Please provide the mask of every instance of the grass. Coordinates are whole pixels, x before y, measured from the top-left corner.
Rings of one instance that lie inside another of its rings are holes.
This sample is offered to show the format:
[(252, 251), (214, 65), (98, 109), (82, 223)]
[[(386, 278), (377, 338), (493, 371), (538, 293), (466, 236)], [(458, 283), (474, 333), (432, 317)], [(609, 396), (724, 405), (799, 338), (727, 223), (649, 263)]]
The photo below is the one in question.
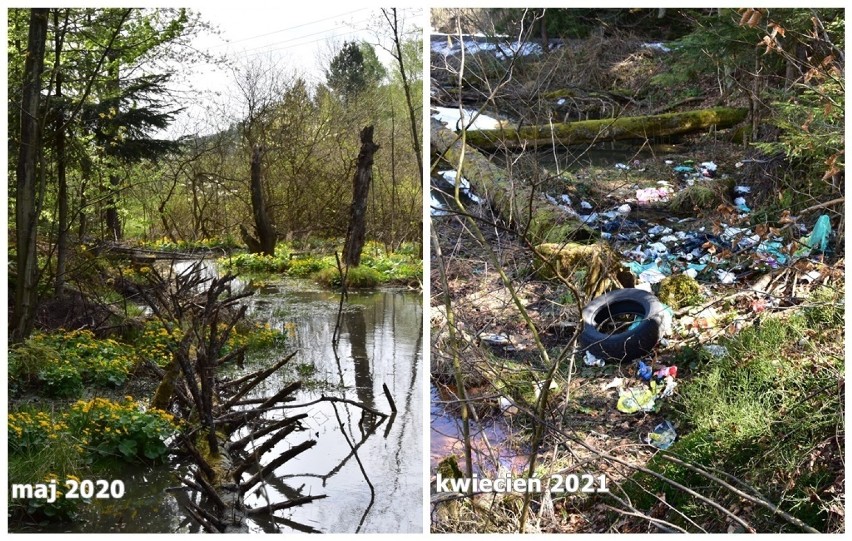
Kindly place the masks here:
[[(715, 468), (741, 479), (765, 495), (768, 500), (820, 531), (829, 532), (844, 527), (835, 510), (843, 506), (842, 478), (843, 474), (843, 343), (836, 338), (843, 333), (843, 293), (824, 288), (815, 292), (804, 308), (785, 316), (770, 316), (725, 343), (729, 354), (721, 359), (706, 361), (696, 377), (681, 384), (677, 408), (678, 431), (683, 435), (670, 450), (687, 462), (707, 468)], [(739, 513), (759, 531), (799, 531), (792, 526), (759, 507), (743, 507), (740, 499), (699, 475), (656, 456), (649, 467), (730, 508), (739, 504)], [(726, 526), (712, 509), (683, 492), (640, 473), (632, 479), (655, 494), (664, 493), (668, 503), (708, 529), (725, 532)], [(636, 493), (636, 501), (648, 510), (656, 502), (646, 494)], [(668, 516), (667, 520), (689, 527), (679, 516)]]

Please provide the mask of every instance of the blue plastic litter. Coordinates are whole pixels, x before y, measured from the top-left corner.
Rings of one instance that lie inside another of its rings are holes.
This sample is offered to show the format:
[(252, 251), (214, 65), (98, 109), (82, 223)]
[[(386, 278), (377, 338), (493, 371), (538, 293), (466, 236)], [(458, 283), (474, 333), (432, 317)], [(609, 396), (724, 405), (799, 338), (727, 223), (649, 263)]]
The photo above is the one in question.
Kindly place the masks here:
[(780, 241), (764, 241), (757, 247), (756, 252), (759, 254), (763, 254), (771, 257), (776, 262), (781, 265), (785, 264), (788, 260), (788, 256), (781, 252), (783, 245)]
[(678, 166), (677, 166), (672, 169), (676, 172), (681, 173), (689, 173), (694, 171), (694, 167), (682, 165)]
[(818, 219), (810, 238), (810, 241), (812, 248), (818, 248), (821, 252), (825, 252), (828, 247), (828, 238), (831, 233), (831, 223), (828, 215), (823, 215)]
[(645, 319), (641, 316), (637, 316), (633, 323), (628, 327), (628, 330), (632, 330), (639, 326), (639, 324)]
[(637, 376), (641, 379), (645, 381), (650, 381), (653, 374), (652, 368), (650, 365), (646, 365), (641, 359), (638, 363), (637, 372)]

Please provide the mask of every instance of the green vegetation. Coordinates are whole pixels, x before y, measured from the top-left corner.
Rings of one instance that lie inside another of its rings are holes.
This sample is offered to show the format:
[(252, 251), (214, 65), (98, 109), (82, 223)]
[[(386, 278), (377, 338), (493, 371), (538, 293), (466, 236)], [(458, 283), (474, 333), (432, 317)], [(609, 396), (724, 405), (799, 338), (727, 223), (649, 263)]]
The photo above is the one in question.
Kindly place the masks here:
[[(221, 258), (218, 263), (226, 269), (237, 272), (244, 272), (254, 275), (278, 274), (299, 278), (310, 278), (328, 287), (340, 287), (340, 278), (335, 255), (315, 255), (298, 251), (285, 244), (278, 244), (275, 255), (243, 253)], [(374, 242), (368, 242), (365, 246), (359, 267), (350, 268), (348, 272), (349, 287), (360, 288), (368, 288), (383, 284), (406, 284), (419, 283), (422, 276), (422, 263), (413, 243), (405, 243), (393, 252), (388, 252), (385, 248)]]
[(676, 310), (684, 306), (689, 306), (697, 304), (703, 300), (699, 286), (696, 280), (685, 274), (680, 274), (667, 277), (661, 281), (657, 297), (665, 304)]
[(155, 240), (144, 240), (140, 242), (141, 247), (164, 251), (189, 252), (200, 249), (208, 250), (215, 249), (223, 249), (228, 250), (238, 248), (241, 246), (233, 236), (227, 236), (223, 238), (204, 238), (196, 240), (183, 240), (185, 239), (173, 240), (165, 237)]
[[(694, 378), (683, 382), (677, 406), (681, 437), (670, 450), (686, 462), (729, 474), (749, 484), (781, 508), (822, 532), (830, 529), (829, 518), (842, 497), (842, 485), (837, 485), (844, 472), (842, 457), (843, 410), (842, 384), (844, 368), (842, 344), (835, 339), (843, 330), (843, 292), (825, 288), (816, 292), (804, 308), (789, 315), (764, 318), (759, 325), (745, 330), (724, 344), (729, 352), (725, 357), (706, 361)], [(700, 475), (658, 456), (649, 463), (650, 468), (695, 489), (703, 495), (729, 507), (739, 498)], [(667, 502), (705, 526), (721, 518), (716, 512), (678, 489), (639, 473), (633, 479), (653, 493), (664, 493)], [(760, 508), (753, 508), (746, 516), (760, 531), (799, 531)], [(656, 501), (635, 490), (636, 502), (649, 507)], [(673, 515), (667, 519), (679, 523), (681, 518)]]
[(11, 350), (9, 357), (9, 381), (12, 389), (27, 387), (41, 387), (47, 396), (65, 398), (80, 396), (84, 383), (104, 387), (119, 387), (125, 383), (129, 372), (137, 361), (132, 348), (113, 339), (97, 340), (91, 331), (82, 330), (66, 332), (35, 333), (26, 341)]
[[(99, 339), (89, 330), (71, 331), (37, 332), (24, 342), (12, 348), (9, 357), (9, 384), (12, 391), (36, 390), (51, 398), (72, 398), (81, 396), (86, 384), (106, 389), (120, 387), (125, 384), (131, 371), (143, 360), (147, 359), (162, 367), (168, 364), (184, 332), (172, 325), (164, 325), (156, 320), (145, 321), (137, 336), (128, 343), (121, 342), (111, 338)], [(256, 324), (238, 327), (230, 336), (222, 354), (244, 346), (254, 351), (281, 345), (286, 338), (286, 333), (271, 329), (268, 325)]]
[[(36, 483), (57, 480), (60, 491), (65, 479), (77, 479), (98, 461), (148, 462), (165, 460), (167, 456), (166, 441), (179, 429), (179, 425), (170, 413), (154, 409), (147, 409), (128, 395), (121, 402), (100, 398), (77, 402), (67, 408), (49, 410), (21, 409), (8, 414), (9, 462), (9, 480), (15, 483)], [(53, 503), (35, 498), (11, 502), (10, 511), (14, 514), (25, 514), (32, 520), (66, 521), (74, 518), (78, 508), (84, 501), (59, 498)]]

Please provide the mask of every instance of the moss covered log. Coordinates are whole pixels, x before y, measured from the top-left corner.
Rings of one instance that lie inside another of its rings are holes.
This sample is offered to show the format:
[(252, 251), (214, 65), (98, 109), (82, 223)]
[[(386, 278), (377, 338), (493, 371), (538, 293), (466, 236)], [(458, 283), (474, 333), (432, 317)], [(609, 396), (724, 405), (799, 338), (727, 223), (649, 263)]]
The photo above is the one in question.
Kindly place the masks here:
[(521, 179), (513, 177), (509, 172), (493, 163), (486, 157), (468, 145), (463, 145), (458, 135), (444, 128), (433, 125), (431, 137), (432, 152), (453, 166), (457, 166), (464, 150), (463, 170), (462, 174), (470, 183), (476, 194), (488, 201), (492, 208), (509, 224), (521, 233), (525, 233), (532, 242), (563, 242), (569, 240), (585, 240), (597, 237), (597, 233), (579, 222), (573, 214), (548, 202), (542, 193), (535, 191)]
[(541, 145), (550, 145), (555, 141), (563, 145), (584, 144), (607, 141), (630, 139), (641, 139), (691, 133), (715, 127), (720, 129), (732, 127), (746, 119), (748, 113), (747, 109), (719, 107), (685, 112), (635, 117), (581, 121), (548, 125), (523, 127), (519, 129), (506, 128), (491, 130), (468, 131), (467, 136), (467, 143), (485, 150), (494, 150), (498, 148), (507, 148), (511, 149)]

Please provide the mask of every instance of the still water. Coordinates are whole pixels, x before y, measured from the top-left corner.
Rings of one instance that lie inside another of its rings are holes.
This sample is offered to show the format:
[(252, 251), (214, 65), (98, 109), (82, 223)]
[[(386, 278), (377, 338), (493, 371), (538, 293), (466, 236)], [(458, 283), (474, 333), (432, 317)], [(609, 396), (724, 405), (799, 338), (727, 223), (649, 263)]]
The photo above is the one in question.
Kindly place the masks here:
[[(391, 533), (422, 532), (422, 440), (423, 314), (421, 293), (402, 290), (385, 290), (351, 293), (343, 309), (337, 346), (331, 342), (338, 317), (339, 295), (304, 280), (289, 280), (265, 286), (250, 299), (249, 315), (289, 334), (285, 350), (273, 357), (248, 359), (245, 371), (274, 362), (285, 353), (298, 350), (292, 362), (297, 370), (283, 370), (254, 391), (254, 397), (269, 396), (296, 378), (301, 369), (309, 382), (289, 405), (308, 404), (325, 395), (357, 401), (387, 414), (391, 410), (381, 386), (387, 384), (399, 412), (377, 426), (359, 408), (348, 404), (323, 402), (284, 410), (289, 415), (308, 413), (301, 430), (289, 435), (262, 459), (266, 464), (291, 447), (311, 438), (318, 444), (284, 464), (246, 498), (247, 505), (259, 507), (301, 496), (324, 494), (328, 497), (297, 508), (277, 512), (275, 520), (251, 519), (249, 529), (254, 532), (380, 532)], [(52, 531), (101, 532), (196, 532), (179, 503), (187, 495), (181, 490), (166, 490), (180, 485), (178, 474), (185, 474), (188, 466), (175, 463), (153, 469), (124, 468), (118, 472), (103, 471), (101, 478), (124, 479), (127, 491), (124, 499), (112, 501), (96, 500), (84, 509), (81, 522)], [(267, 418), (279, 418), (285, 413), (275, 412)]]

